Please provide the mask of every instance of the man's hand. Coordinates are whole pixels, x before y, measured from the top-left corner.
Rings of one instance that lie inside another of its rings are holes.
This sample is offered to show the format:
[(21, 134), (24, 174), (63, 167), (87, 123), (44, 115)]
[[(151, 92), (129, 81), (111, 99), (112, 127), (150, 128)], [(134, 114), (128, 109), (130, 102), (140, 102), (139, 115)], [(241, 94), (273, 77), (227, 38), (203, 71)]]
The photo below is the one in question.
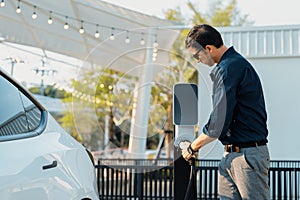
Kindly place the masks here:
[(189, 143), (182, 151), (182, 155), (185, 160), (188, 161), (193, 157), (197, 158), (195, 157), (197, 157), (197, 153), (193, 154), (190, 153), (188, 149), (189, 147)]
[[(196, 138), (197, 139), (193, 141), (191, 146), (193, 149), (198, 151), (201, 148), (207, 144), (217, 139), (218, 138), (213, 138), (206, 135), (207, 134), (202, 133), (201, 135)], [(193, 154), (188, 151), (188, 146), (184, 148), (182, 148), (182, 154), (183, 158), (188, 161), (193, 156), (197, 158), (198, 157), (197, 153), (195, 153)]]

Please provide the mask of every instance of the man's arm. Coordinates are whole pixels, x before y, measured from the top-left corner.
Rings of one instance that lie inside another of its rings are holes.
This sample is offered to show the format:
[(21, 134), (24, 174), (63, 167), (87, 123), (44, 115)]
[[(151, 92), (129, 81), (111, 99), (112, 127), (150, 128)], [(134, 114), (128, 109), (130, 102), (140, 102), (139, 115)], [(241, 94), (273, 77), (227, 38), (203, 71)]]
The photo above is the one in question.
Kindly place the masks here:
[[(195, 139), (191, 144), (191, 148), (196, 151), (197, 151), (204, 146), (209, 143), (217, 139), (218, 138), (213, 138), (203, 133)], [(182, 151), (182, 155), (184, 159), (188, 161), (193, 155), (189, 154), (189, 153), (186, 148), (185, 150)]]

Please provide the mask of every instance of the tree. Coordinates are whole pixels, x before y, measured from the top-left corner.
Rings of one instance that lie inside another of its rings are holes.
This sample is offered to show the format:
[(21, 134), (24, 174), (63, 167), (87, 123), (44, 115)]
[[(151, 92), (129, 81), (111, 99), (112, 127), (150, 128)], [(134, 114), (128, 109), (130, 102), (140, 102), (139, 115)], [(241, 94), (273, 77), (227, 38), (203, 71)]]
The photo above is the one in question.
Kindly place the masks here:
[[(71, 95), (64, 90), (59, 89), (54, 86), (56, 85), (49, 85), (45, 88), (44, 93), (44, 95), (49, 97), (61, 99), (65, 98), (69, 95)], [(34, 94), (40, 94), (40, 87), (33, 87), (29, 88), (29, 91)]]
[(248, 15), (242, 14), (240, 12), (238, 8), (238, 5), (236, 0), (211, 0), (213, 1), (209, 1), (208, 11), (204, 13), (199, 12), (196, 3), (192, 3), (191, 1), (188, 1), (187, 5), (190, 10), (192, 11), (193, 15), (192, 14), (192, 19), (187, 19), (190, 21), (181, 21), (188, 24), (192, 23), (196, 24), (200, 24), (207, 23), (217, 27), (232, 26), (237, 26), (250, 25), (254, 23), (248, 19)]
[[(180, 8), (170, 9), (165, 12), (165, 19), (185, 24), (200, 24), (207, 23), (217, 27), (228, 26), (235, 26), (250, 25), (254, 23), (248, 19), (248, 15), (241, 14), (238, 8), (236, 0), (228, 0), (224, 1), (220, 0), (213, 0), (209, 2), (209, 8), (208, 12), (204, 13), (199, 12), (195, 2), (194, 4), (190, 1), (187, 2), (187, 5), (190, 10), (192, 14), (190, 19), (185, 20), (182, 13), (181, 14)], [(198, 83), (197, 70), (192, 67), (189, 62), (186, 58), (190, 57), (190, 54), (188, 54), (184, 47), (184, 40), (189, 30), (182, 30), (182, 31), (178, 38), (175, 42), (173, 46), (173, 52), (171, 58), (174, 68), (174, 70), (180, 70), (186, 79), (190, 82)]]
[[(91, 68), (93, 69), (86, 69), (82, 70), (81, 75), (76, 80), (72, 80), (71, 86), (74, 90), (72, 96), (63, 100), (66, 102), (72, 103), (73, 107), (65, 113), (65, 115), (61, 120), (62, 126), (69, 131), (73, 137), (81, 139), (81, 142), (90, 149), (95, 150), (109, 146), (110, 148), (119, 147), (124, 147), (128, 142), (128, 138), (125, 131), (130, 112), (130, 94), (124, 90), (125, 85), (130, 90), (134, 87), (132, 81), (127, 83), (123, 83), (118, 79), (123, 76), (123, 80), (131, 78), (119, 72), (108, 69)], [(110, 144), (104, 144), (104, 134), (107, 128), (108, 128)], [(122, 88), (118, 88), (118, 84), (122, 86)], [(106, 124), (106, 120), (108, 117), (108, 124)]]

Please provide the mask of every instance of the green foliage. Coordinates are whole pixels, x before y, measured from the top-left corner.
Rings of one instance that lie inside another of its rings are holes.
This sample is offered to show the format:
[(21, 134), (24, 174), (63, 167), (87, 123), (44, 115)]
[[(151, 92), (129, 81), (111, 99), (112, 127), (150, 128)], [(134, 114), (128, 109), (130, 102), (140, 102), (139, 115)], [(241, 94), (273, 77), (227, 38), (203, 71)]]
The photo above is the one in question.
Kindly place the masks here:
[[(59, 89), (54, 86), (56, 85), (48, 85), (50, 86), (46, 86), (46, 88), (44, 90), (44, 96), (46, 96), (54, 98), (62, 99), (67, 97), (71, 95), (64, 90)], [(29, 91), (34, 94), (38, 94), (42, 93), (40, 91), (40, 87), (31, 87), (33, 88), (29, 88)]]
[(168, 10), (164, 12), (165, 18), (168, 20), (176, 22), (182, 22), (184, 20), (181, 13), (180, 7), (179, 7), (172, 9), (168, 9)]
[(189, 8), (193, 13), (193, 20), (192, 20), (194, 24), (199, 24), (208, 23), (206, 18), (205, 18), (204, 14), (201, 13), (197, 11), (197, 9), (194, 4), (189, 1), (188, 1), (187, 5)]
[(188, 1), (186, 4), (192, 14), (188, 17), (184, 18), (182, 13), (180, 13), (180, 9), (176, 8), (174, 9), (170, 9), (165, 12), (165, 18), (169, 20), (177, 19), (175, 21), (185, 24), (202, 24), (206, 23), (218, 27), (231, 26), (235, 26), (250, 25), (254, 23), (248, 19), (248, 15), (241, 14), (238, 8), (237, 0), (210, 0), (209, 3), (208, 10), (204, 11), (199, 5), (199, 1)]
[[(82, 72), (80, 77), (71, 81), (71, 85), (74, 91), (72, 96), (64, 99), (64, 101), (73, 104), (72, 108), (66, 112), (64, 116), (61, 120), (62, 126), (70, 132), (75, 138), (78, 134), (82, 139), (82, 143), (89, 148), (93, 150), (97, 150), (101, 147), (103, 147), (109, 144), (104, 144), (105, 119), (108, 117), (109, 140), (113, 143), (113, 147), (117, 146), (122, 147), (128, 144), (128, 138), (124, 133), (128, 117), (130, 113), (131, 102), (130, 98), (131, 94), (125, 90), (133, 90), (134, 86), (133, 81), (128, 81), (126, 84), (126, 80), (133, 78), (119, 72), (108, 69), (90, 69)], [(122, 128), (118, 128), (119, 125)]]
[[(165, 19), (178, 19), (177, 22), (181, 22), (183, 24), (201, 24), (206, 23), (212, 25), (216, 27), (231, 26), (236, 26), (249, 25), (254, 22), (248, 20), (248, 15), (244, 15), (239, 12), (237, 2), (236, 0), (210, 0), (209, 3), (209, 8), (207, 12), (200, 12), (201, 9), (198, 6), (198, 1), (188, 1), (187, 6), (190, 10), (192, 14), (190, 18), (186, 17), (184, 18), (182, 13), (178, 13), (181, 9), (169, 9), (165, 14)], [(179, 70), (183, 76), (178, 79), (181, 80), (186, 80), (191, 83), (198, 83), (198, 74), (193, 61), (190, 54), (186, 52), (184, 41), (187, 34), (189, 30), (182, 30), (178, 38), (174, 43), (171, 58), (174, 65), (174, 71)], [(183, 21), (179, 21), (180, 18)]]

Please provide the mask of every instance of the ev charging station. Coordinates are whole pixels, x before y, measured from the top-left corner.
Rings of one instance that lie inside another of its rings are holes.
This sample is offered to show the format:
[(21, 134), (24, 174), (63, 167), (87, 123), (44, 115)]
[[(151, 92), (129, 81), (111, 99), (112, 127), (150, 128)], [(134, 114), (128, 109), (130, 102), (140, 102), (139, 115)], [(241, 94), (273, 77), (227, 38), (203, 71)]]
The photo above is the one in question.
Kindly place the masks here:
[(198, 123), (198, 86), (195, 84), (179, 83), (174, 85), (173, 90), (173, 122), (175, 126), (174, 154), (174, 200), (183, 200), (196, 199), (197, 195), (196, 190), (196, 178), (194, 173), (195, 161), (194, 159), (188, 162), (181, 156), (181, 151), (187, 147), (195, 138), (195, 127)]

